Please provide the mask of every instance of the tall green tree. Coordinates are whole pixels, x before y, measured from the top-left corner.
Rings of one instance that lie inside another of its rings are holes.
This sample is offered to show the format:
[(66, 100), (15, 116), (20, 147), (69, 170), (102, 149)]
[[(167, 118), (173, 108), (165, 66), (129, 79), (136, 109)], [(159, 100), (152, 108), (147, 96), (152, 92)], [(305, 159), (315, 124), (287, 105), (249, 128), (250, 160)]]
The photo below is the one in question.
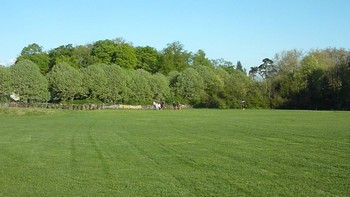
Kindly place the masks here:
[(131, 70), (135, 69), (135, 68), (137, 64), (137, 59), (134, 48), (130, 44), (126, 43), (121, 43), (116, 45), (115, 51), (113, 55), (112, 62), (118, 65), (123, 68)]
[(135, 49), (135, 53), (137, 58), (137, 62), (136, 69), (143, 69), (149, 72), (153, 73), (157, 73), (159, 70), (159, 63), (160, 55), (156, 49), (152, 47), (148, 46), (144, 47), (136, 47)]
[(253, 80), (257, 80), (256, 79), (258, 72), (258, 67), (251, 67), (249, 71), (249, 76), (251, 76)]
[(131, 72), (129, 72), (119, 66), (115, 64), (107, 65), (105, 64), (101, 66), (105, 73), (107, 78), (107, 98), (108, 102), (115, 103), (128, 103), (130, 99), (131, 95), (131, 91), (129, 85), (132, 83)]
[(240, 61), (237, 61), (236, 68), (236, 70), (238, 70), (244, 73), (246, 73)]
[(30, 44), (22, 49), (20, 56), (17, 58), (16, 62), (18, 62), (26, 59), (31, 61), (36, 64), (39, 68), (41, 73), (44, 75), (49, 71), (49, 61), (50, 61), (49, 57), (47, 53), (43, 51), (43, 47), (35, 43), (31, 44)]
[(322, 105), (322, 90), (324, 85), (323, 82), (324, 75), (322, 67), (318, 60), (314, 55), (310, 54), (303, 58), (301, 65), (300, 71), (302, 76), (303, 81), (304, 91), (298, 96), (303, 98), (302, 102), (298, 101), (302, 108), (311, 109), (319, 109)]
[(11, 77), (11, 86), (14, 93), (20, 96), (20, 100), (24, 102), (38, 102), (47, 101), (49, 98), (48, 83), (45, 77), (41, 74), (40, 70), (36, 64), (29, 60), (24, 60), (16, 62), (16, 64), (10, 67)]
[(0, 66), (0, 101), (5, 100), (6, 100), (7, 96), (11, 94), (11, 75), (9, 67)]
[(177, 96), (177, 92), (178, 78), (180, 76), (180, 72), (176, 71), (172, 71), (168, 74), (167, 78), (169, 82), (170, 92), (170, 97), (171, 101), (174, 101), (180, 99), (178, 98), (174, 98)]
[(75, 55), (74, 53), (75, 49), (73, 45), (71, 44), (67, 44), (69, 45), (62, 45), (49, 51), (50, 62), (49, 65), (50, 69), (55, 65), (59, 63), (66, 63), (71, 66), (77, 69), (79, 69), (80, 65), (80, 63), (78, 59)]
[(260, 76), (264, 79), (272, 78), (276, 73), (277, 71), (275, 66), (273, 60), (272, 60), (268, 58), (264, 58), (262, 61), (263, 63), (259, 66), (258, 67), (258, 72)]
[(312, 51), (311, 54), (316, 57), (321, 66), (324, 73), (323, 79), (325, 84), (322, 91), (323, 95), (323, 107), (327, 109), (336, 109), (341, 108), (339, 104), (343, 102), (340, 99), (341, 95), (340, 94), (344, 81), (342, 80), (343, 72), (341, 68), (349, 54), (350, 53), (343, 49), (330, 48), (326, 48), (328, 49)]
[(160, 73), (157, 73), (150, 76), (150, 80), (149, 82), (151, 89), (153, 97), (152, 96), (153, 100), (160, 101), (164, 101), (170, 97), (170, 91), (169, 82), (167, 78), (167, 77)]
[(248, 82), (249, 82), (247, 85), (247, 91), (245, 103), (244, 102), (245, 107), (250, 108), (255, 108), (260, 109), (260, 108), (264, 109), (269, 108), (270, 103), (269, 102), (268, 98), (265, 95), (265, 85), (262, 83), (251, 78), (250, 79)]
[(248, 100), (247, 96), (249, 88), (249, 77), (247, 77), (244, 73), (239, 70), (236, 70), (235, 72), (231, 74), (225, 86), (225, 93), (228, 107), (233, 108), (241, 108), (242, 102), (247, 102)]
[(231, 73), (235, 72), (235, 67), (233, 63), (222, 58), (218, 59), (212, 60), (212, 64), (216, 67), (219, 67), (223, 69), (227, 72), (231, 74)]
[(272, 108), (273, 108), (274, 105), (273, 104), (274, 89), (272, 86), (272, 81), (277, 72), (277, 70), (274, 64), (273, 60), (272, 60), (268, 58), (264, 58), (262, 61), (263, 63), (257, 68), (258, 73), (261, 77), (263, 79), (263, 83), (265, 83), (265, 93), (269, 101), (269, 107)]
[(153, 95), (152, 89), (150, 85), (151, 74), (144, 70), (140, 69), (133, 71), (129, 71), (131, 72), (132, 82), (129, 86), (131, 90), (131, 102), (133, 103), (146, 104), (152, 103)]
[(213, 108), (226, 108), (224, 100), (224, 86), (225, 84), (223, 79), (214, 72), (214, 68), (206, 66), (200, 65), (202, 66), (196, 66), (195, 68), (196, 70), (202, 78), (204, 82), (204, 89), (205, 95), (204, 93), (202, 99), (203, 106)]
[(192, 63), (194, 67), (199, 66), (213, 67), (213, 65), (211, 61), (207, 58), (205, 52), (203, 50), (199, 50), (193, 55), (192, 59)]
[(271, 84), (274, 89), (275, 94), (274, 95), (274, 106), (284, 108), (295, 108), (296, 106), (293, 100), (294, 100), (295, 95), (299, 94), (303, 90), (305, 82), (303, 82), (302, 76), (300, 72), (302, 57), (303, 59), (303, 52), (299, 50), (293, 49), (295, 50), (283, 51), (275, 55), (275, 65), (278, 71)]
[(92, 45), (90, 44), (86, 45), (81, 45), (74, 47), (73, 54), (73, 55), (77, 61), (78, 65), (78, 68), (82, 68), (87, 67), (90, 65), (94, 64), (94, 60), (93, 56), (91, 56)]
[(107, 40), (100, 40), (93, 43), (91, 51), (91, 56), (92, 56), (95, 63), (99, 63), (110, 64), (114, 62), (115, 60), (115, 54), (117, 46), (117, 45), (114, 41), (106, 39)]
[(342, 83), (341, 90), (340, 88), (339, 95), (339, 105), (340, 103), (339, 109), (348, 110), (350, 110), (350, 51), (345, 61), (338, 64), (338, 69)]
[(84, 94), (83, 89), (82, 79), (82, 75), (79, 71), (68, 64), (66, 63), (62, 62), (57, 64), (56, 64), (47, 75), (47, 78), (49, 82), (49, 89), (51, 93), (52, 99), (52, 100), (57, 101), (72, 101), (76, 98), (77, 98), (83, 94)]
[(180, 74), (177, 79), (176, 90), (176, 96), (177, 96), (190, 103), (191, 104), (196, 105), (200, 104), (202, 98), (205, 93), (204, 90), (205, 85), (203, 79), (200, 75), (195, 69), (191, 68), (187, 68), (187, 69), (180, 73)]
[(226, 84), (226, 81), (230, 78), (230, 74), (224, 69), (221, 67), (215, 67), (215, 69), (213, 70), (216, 74), (217, 75), (225, 82), (225, 86), (229, 84)]
[[(309, 52), (307, 56), (303, 59), (301, 68), (300, 72), (304, 80), (304, 84), (305, 88), (301, 95), (297, 95), (297, 99), (303, 98), (307, 100), (302, 103), (308, 103), (308, 106), (303, 105), (299, 108), (322, 109), (344, 109), (344, 103), (346, 103), (346, 98), (343, 90), (347, 85), (347, 81), (345, 76), (347, 72), (346, 65), (346, 60), (349, 55), (349, 52), (343, 49), (327, 48), (329, 49), (317, 50), (313, 50)], [(295, 99), (295, 103), (300, 104), (299, 100)]]
[(184, 51), (184, 46), (179, 42), (175, 42), (168, 44), (166, 48), (162, 51), (160, 72), (164, 73), (162, 74), (167, 74), (171, 71), (175, 70), (180, 72), (184, 70), (189, 67), (189, 63), (191, 55), (190, 53), (185, 50)]
[(85, 94), (86, 95), (88, 99), (94, 100), (98, 99), (102, 101), (107, 101), (108, 95), (108, 80), (106, 74), (101, 65), (97, 64), (94, 64), (87, 67), (81, 69), (83, 86)]

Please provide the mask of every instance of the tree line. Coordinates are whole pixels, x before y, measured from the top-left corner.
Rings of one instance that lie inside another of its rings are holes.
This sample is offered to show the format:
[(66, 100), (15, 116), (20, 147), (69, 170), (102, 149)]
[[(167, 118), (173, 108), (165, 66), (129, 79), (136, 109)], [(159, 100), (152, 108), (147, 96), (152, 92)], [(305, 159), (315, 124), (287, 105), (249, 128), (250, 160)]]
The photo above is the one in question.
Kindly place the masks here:
[(23, 48), (14, 65), (8, 67), (0, 66), (0, 102), (10, 102), (10, 95), (17, 95), (21, 102), (33, 103), (37, 102), (96, 103), (149, 104), (155, 101), (164, 101), (169, 102), (178, 101), (197, 107), (220, 108), (276, 108), (299, 109), (333, 109), (348, 110), (350, 106), (350, 51), (343, 49), (330, 48), (318, 50), (312, 50), (306, 53), (298, 50), (282, 51), (273, 58), (263, 58), (261, 65), (251, 67), (248, 74), (239, 60), (236, 65), (223, 59), (209, 60), (202, 49), (194, 53), (186, 51), (180, 42), (169, 43), (161, 52), (150, 46), (135, 46), (119, 38), (114, 40), (100, 40), (91, 44), (74, 46), (70, 44), (57, 47), (45, 52), (42, 47), (35, 43), (29, 45)]

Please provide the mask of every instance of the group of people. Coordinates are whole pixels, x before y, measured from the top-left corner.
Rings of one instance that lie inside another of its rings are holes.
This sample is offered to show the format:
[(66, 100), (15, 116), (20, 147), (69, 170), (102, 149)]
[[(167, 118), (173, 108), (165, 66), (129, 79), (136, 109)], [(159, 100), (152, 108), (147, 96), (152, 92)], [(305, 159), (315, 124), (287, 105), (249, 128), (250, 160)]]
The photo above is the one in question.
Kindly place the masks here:
[(154, 101), (153, 104), (153, 109), (158, 110), (164, 110), (165, 108), (165, 102), (164, 101), (158, 102)]
[(172, 104), (173, 105), (173, 109), (176, 110), (180, 110), (182, 107), (179, 101), (175, 102), (174, 100)]
[[(153, 109), (158, 110), (164, 110), (165, 108), (165, 102), (163, 101), (159, 102), (155, 101), (153, 103)], [(182, 106), (179, 101), (173, 101), (172, 105), (174, 110), (179, 110), (183, 107)]]

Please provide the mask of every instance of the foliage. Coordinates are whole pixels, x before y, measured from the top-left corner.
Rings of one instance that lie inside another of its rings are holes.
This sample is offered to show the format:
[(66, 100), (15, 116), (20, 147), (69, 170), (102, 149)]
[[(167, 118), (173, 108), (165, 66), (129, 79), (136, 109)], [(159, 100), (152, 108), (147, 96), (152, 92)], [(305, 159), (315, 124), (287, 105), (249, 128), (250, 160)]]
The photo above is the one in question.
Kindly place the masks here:
[(168, 44), (166, 48), (162, 51), (160, 72), (164, 73), (162, 74), (167, 74), (171, 71), (175, 70), (180, 72), (183, 71), (189, 67), (190, 55), (185, 49), (184, 51), (184, 46), (179, 42), (175, 42)]
[(154, 73), (156, 73), (159, 69), (159, 63), (160, 55), (155, 48), (149, 47), (151, 46), (142, 47), (138, 46), (140, 47), (135, 47), (135, 54), (137, 58), (137, 62), (136, 69), (142, 69), (149, 72)]
[(48, 83), (45, 77), (40, 73), (40, 69), (34, 63), (29, 60), (23, 60), (18, 62), (14, 65), (10, 67), (11, 77), (11, 93), (14, 93), (20, 96), (20, 100), (23, 102), (43, 102), (49, 100)]
[(11, 94), (11, 76), (10, 69), (8, 67), (0, 66), (0, 98), (3, 99), (10, 94)]
[(247, 98), (245, 104), (244, 102), (244, 106), (247, 108), (258, 109), (265, 109), (269, 108), (269, 102), (268, 98), (264, 95), (265, 88), (263, 84), (259, 82), (255, 81), (249, 81), (248, 86)]
[(20, 55), (17, 59), (16, 62), (18, 62), (26, 59), (31, 61), (36, 64), (39, 68), (41, 73), (44, 75), (49, 72), (49, 63), (50, 59), (48, 54), (43, 51), (43, 47), (42, 47), (35, 43), (31, 44), (27, 45), (29, 46), (23, 48)]
[(227, 96), (227, 103), (230, 108), (241, 108), (243, 103), (241, 102), (247, 102), (247, 97), (249, 85), (249, 81), (250, 79), (245, 76), (242, 72), (237, 70), (235, 73), (231, 74), (229, 78), (226, 82), (226, 84), (230, 84), (225, 86), (225, 92)]
[(205, 85), (203, 79), (200, 75), (195, 69), (191, 68), (188, 68), (182, 72), (181, 73), (177, 78), (176, 88), (175, 93), (175, 95), (190, 102), (192, 105), (200, 104), (202, 98), (205, 93), (204, 90)]
[(170, 97), (170, 90), (169, 83), (168, 79), (164, 75), (160, 73), (153, 74), (155, 75), (150, 76), (150, 80), (149, 82), (150, 84), (153, 97), (153, 100), (158, 101), (164, 101), (168, 98)]
[(57, 101), (62, 101), (73, 100), (78, 97), (84, 94), (83, 89), (82, 78), (82, 74), (76, 69), (72, 67), (69, 64), (65, 63), (57, 63), (52, 69), (49, 73), (48, 72), (47, 78), (49, 82), (49, 87), (51, 94), (52, 100)]
[(238, 70), (244, 73), (246, 73), (245, 70), (242, 65), (240, 61), (237, 61), (236, 68), (236, 70)]
[(258, 67), (251, 67), (249, 72), (249, 76), (251, 76), (253, 80), (256, 80), (257, 75), (258, 71)]
[(224, 108), (224, 107), (220, 101), (224, 96), (224, 81), (220, 76), (215, 73), (213, 68), (200, 65), (202, 66), (196, 66), (195, 68), (196, 70), (203, 80), (204, 84), (204, 92), (205, 92), (202, 96), (201, 102), (204, 107), (215, 108)]
[(117, 46), (112, 40), (105, 39), (107, 40), (100, 40), (95, 42), (92, 47), (91, 54), (94, 60), (94, 62), (107, 64), (111, 64), (115, 58), (115, 53)]
[(126, 43), (121, 43), (116, 45), (115, 51), (113, 56), (112, 63), (114, 63), (118, 65), (123, 68), (131, 70), (135, 69), (135, 68), (137, 64), (137, 59), (134, 48), (130, 45)]
[(108, 99), (108, 92), (107, 88), (108, 80), (105, 72), (102, 67), (104, 66), (102, 65), (94, 64), (82, 69), (81, 71), (82, 75), (82, 82), (85, 94), (89, 100), (91, 100), (98, 99), (103, 101)]
[(76, 59), (78, 64), (78, 67), (81, 68), (87, 67), (90, 65), (94, 64), (94, 60), (93, 56), (91, 56), (92, 45), (79, 45), (74, 48), (73, 55)]
[(60, 63), (66, 63), (75, 68), (75, 69), (79, 69), (81, 61), (75, 56), (74, 50), (75, 52), (75, 49), (72, 44), (67, 44), (69, 45), (62, 45), (56, 48), (49, 51), (49, 53), (50, 61), (49, 66), (51, 70), (53, 66)]
[(129, 101), (130, 99), (131, 91), (129, 86), (132, 82), (132, 79), (130, 73), (119, 66), (114, 64), (110, 65), (103, 64), (105, 65), (101, 65), (106, 75), (107, 79), (107, 84), (106, 89), (108, 93), (107, 94), (107, 101), (109, 102), (116, 103), (125, 103)]
[(131, 103), (148, 104), (152, 103), (152, 101), (154, 97), (152, 90), (152, 88), (150, 84), (151, 74), (146, 71), (142, 69), (138, 69), (138, 70), (130, 72), (132, 81), (131, 82), (130, 87), (131, 91), (130, 98)]
[[(48, 73), (54, 73), (54, 65), (65, 64), (69, 65), (67, 73), (76, 73), (69, 77), (64, 74), (58, 76), (55, 80), (60, 81), (60, 90), (53, 88), (58, 86), (51, 82), (49, 91), (52, 101), (78, 100), (93, 100), (106, 103), (131, 103), (140, 104), (160, 100), (172, 101), (176, 100), (199, 107), (222, 108), (242, 108), (242, 100), (246, 101), (245, 106), (251, 108), (319, 109), (327, 109), (350, 110), (350, 94), (349, 69), (350, 54), (349, 50), (332, 48), (312, 50), (305, 52), (296, 49), (278, 53), (272, 58), (264, 58), (261, 64), (250, 68), (248, 75), (239, 60), (236, 66), (231, 62), (221, 58), (212, 60), (206, 57), (206, 53), (202, 49), (194, 53), (186, 51), (183, 45), (178, 41), (168, 44), (161, 52), (150, 46), (134, 46), (121, 38), (111, 40), (99, 40), (91, 44), (73, 46), (72, 44), (62, 45), (45, 52), (40, 45), (34, 43), (24, 47), (17, 59), (16, 63), (26, 60), (32, 61), (40, 70), (41, 75), (44, 76)], [(6, 69), (0, 69), (0, 94), (1, 100), (6, 100), (8, 94), (12, 92), (8, 83), (8, 77)], [(30, 75), (22, 78), (37, 78), (37, 75), (27, 72), (20, 75)], [(73, 68), (77, 71), (72, 71), (69, 67)], [(67, 96), (69, 90), (73, 91)], [(43, 87), (47, 85), (43, 81)]]
[(263, 79), (267, 79), (273, 77), (274, 75), (277, 71), (275, 68), (275, 66), (273, 60), (272, 60), (268, 58), (264, 58), (262, 61), (263, 63), (259, 66), (258, 67), (258, 73)]
[(213, 65), (211, 61), (207, 58), (205, 52), (202, 50), (198, 50), (197, 53), (194, 54), (192, 58), (192, 63), (194, 67), (198, 66), (213, 67)]

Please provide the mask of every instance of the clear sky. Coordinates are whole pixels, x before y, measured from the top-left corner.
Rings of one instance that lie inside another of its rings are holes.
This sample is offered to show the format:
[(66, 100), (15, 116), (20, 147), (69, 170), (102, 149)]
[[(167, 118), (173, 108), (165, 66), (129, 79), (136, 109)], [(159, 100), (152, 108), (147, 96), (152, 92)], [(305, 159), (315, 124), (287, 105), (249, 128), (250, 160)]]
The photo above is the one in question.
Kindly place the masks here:
[(47, 50), (66, 44), (81, 45), (104, 39), (112, 39), (120, 37), (136, 46), (152, 46), (161, 51), (169, 43), (177, 41), (183, 44), (185, 49), (192, 52), (202, 49), (206, 52), (208, 58), (213, 59), (223, 58), (235, 64), (239, 60), (246, 69), (259, 65), (264, 57), (273, 58), (275, 54), (284, 50), (299, 49), (306, 52), (312, 49), (332, 47), (350, 49), (350, 0), (0, 0), (0, 64), (8, 64), (16, 58), (24, 47), (35, 42)]

